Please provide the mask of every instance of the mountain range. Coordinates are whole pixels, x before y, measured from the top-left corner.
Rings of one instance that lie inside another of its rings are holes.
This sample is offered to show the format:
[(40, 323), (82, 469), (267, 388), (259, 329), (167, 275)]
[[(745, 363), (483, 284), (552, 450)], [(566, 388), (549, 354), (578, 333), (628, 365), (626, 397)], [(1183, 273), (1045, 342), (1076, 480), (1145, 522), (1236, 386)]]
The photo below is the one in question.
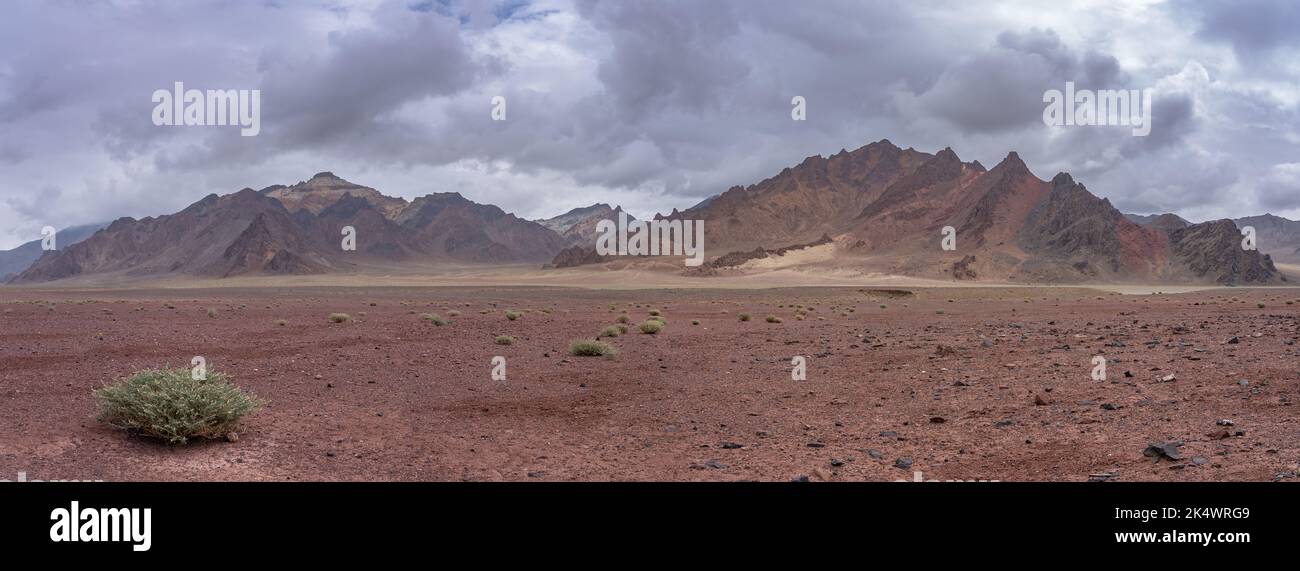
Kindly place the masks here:
[[(734, 187), (689, 208), (655, 218), (704, 220), (706, 252), (714, 269), (743, 272), (747, 261), (809, 248), (822, 266), (940, 279), (1049, 283), (1127, 282), (1166, 283), (1269, 284), (1284, 282), (1269, 253), (1300, 260), (1300, 223), (1271, 215), (1194, 224), (1170, 214), (1155, 216), (1124, 215), (1063, 172), (1046, 181), (1035, 176), (1014, 151), (990, 170), (976, 161), (964, 162), (950, 148), (931, 154), (881, 141), (828, 157), (814, 156), (750, 187)], [(407, 201), (323, 172), (295, 184), (207, 196), (179, 212), (155, 217), (118, 219), (79, 243), (63, 242), (59, 251), (45, 252), (9, 282), (36, 283), (78, 276), (179, 274), (208, 277), (356, 272), (392, 263), (533, 264), (562, 267), (608, 262), (594, 252), (595, 226), (602, 219), (616, 219), (621, 208), (599, 203), (544, 220), (526, 221), (495, 206), (475, 203), (454, 192), (434, 193)], [(1256, 227), (1261, 251), (1243, 251), (1238, 224)], [(955, 230), (955, 250), (947, 251), (939, 246), (946, 226)], [(343, 249), (344, 227), (355, 229), (355, 250)]]
[[(948, 147), (932, 155), (883, 140), (852, 151), (843, 150), (829, 157), (814, 156), (750, 187), (734, 187), (702, 205), (664, 217), (705, 220), (705, 242), (711, 252), (808, 243), (825, 234), (834, 239), (837, 266), (868, 268), (885, 273), (944, 279), (967, 279), (1035, 283), (1082, 283), (1093, 282), (1265, 284), (1285, 281), (1267, 254), (1240, 249), (1241, 234), (1231, 220), (1212, 221), (1168, 231), (1134, 222), (1064, 172), (1047, 181), (1037, 178), (1014, 151), (989, 170), (977, 161), (964, 162)], [(956, 250), (941, 250), (939, 237), (946, 226), (955, 229)]]

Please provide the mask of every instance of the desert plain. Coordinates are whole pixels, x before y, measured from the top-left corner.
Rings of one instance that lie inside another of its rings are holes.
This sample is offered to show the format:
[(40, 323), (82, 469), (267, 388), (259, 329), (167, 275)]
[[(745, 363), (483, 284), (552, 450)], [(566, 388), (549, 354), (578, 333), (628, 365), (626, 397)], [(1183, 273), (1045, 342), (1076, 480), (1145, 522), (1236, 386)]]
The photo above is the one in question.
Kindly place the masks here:
[[(1300, 288), (1123, 288), (891, 285), (609, 288), (488, 285), (287, 285), (228, 282), (221, 286), (4, 288), (0, 301), (0, 479), (140, 481), (609, 481), (792, 481), (996, 480), (1007, 481), (1295, 481), (1300, 470)], [(234, 438), (167, 445), (99, 423), (94, 390), (143, 368), (189, 366), (195, 355), (267, 404), (246, 419)], [(591, 339), (626, 314), (629, 333), (604, 340), (619, 352), (614, 357), (580, 357), (567, 351), (574, 339)], [(636, 328), (655, 309), (668, 323), (657, 335)], [(792, 379), (792, 358), (806, 359), (806, 380)], [(505, 381), (491, 377), (496, 356), (505, 357)], [(1105, 359), (1105, 380), (1093, 379), (1097, 355)], [(448, 320), (441, 327), (421, 317), (429, 312)], [(331, 313), (348, 313), (352, 321), (330, 322)]]

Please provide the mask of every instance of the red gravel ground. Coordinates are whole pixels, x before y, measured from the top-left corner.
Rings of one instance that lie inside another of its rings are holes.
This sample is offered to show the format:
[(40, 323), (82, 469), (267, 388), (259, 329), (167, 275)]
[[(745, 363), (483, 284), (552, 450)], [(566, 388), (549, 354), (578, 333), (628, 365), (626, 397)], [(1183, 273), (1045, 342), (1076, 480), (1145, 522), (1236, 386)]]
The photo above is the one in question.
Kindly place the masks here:
[[(0, 290), (0, 479), (197, 480), (789, 480), (799, 477), (840, 481), (923, 479), (1082, 480), (1101, 473), (1114, 480), (1296, 480), (1300, 455), (1300, 355), (1297, 289), (1225, 289), (1173, 295), (1126, 295), (1068, 288), (915, 289), (906, 298), (857, 288), (619, 291), (529, 288), (374, 288), (63, 291)], [(141, 368), (187, 365), (197, 355), (270, 404), (247, 419), (237, 442), (214, 441), (173, 448), (98, 423), (92, 390)], [(658, 308), (669, 322), (657, 336), (634, 332), (608, 341), (620, 351), (616, 358), (569, 356), (568, 341), (592, 337), (626, 310), (634, 325)], [(1149, 443), (1182, 441), (1179, 460), (1143, 456)], [(808, 359), (807, 381), (791, 380), (791, 357)], [(461, 312), (442, 328), (423, 321), (419, 314)], [(491, 359), (507, 358), (507, 382), (491, 380)], [(1107, 381), (1090, 380), (1095, 355), (1107, 358)], [(332, 312), (349, 312), (356, 322), (329, 323)], [(503, 333), (517, 339), (510, 347), (493, 343)], [(507, 308), (525, 312), (516, 322), (505, 319)], [(895, 466), (902, 457), (913, 460), (910, 470)]]

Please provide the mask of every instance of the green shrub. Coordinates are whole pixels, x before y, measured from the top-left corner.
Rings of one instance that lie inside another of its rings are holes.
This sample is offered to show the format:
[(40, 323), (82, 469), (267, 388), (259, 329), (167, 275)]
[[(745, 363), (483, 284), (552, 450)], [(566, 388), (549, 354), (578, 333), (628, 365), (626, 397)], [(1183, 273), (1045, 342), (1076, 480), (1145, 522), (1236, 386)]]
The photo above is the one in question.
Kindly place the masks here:
[(604, 328), (599, 333), (598, 337), (618, 337), (622, 332), (618, 326), (611, 325)]
[(639, 329), (643, 334), (656, 334), (661, 331), (664, 326), (662, 322), (655, 320), (648, 320), (640, 324)]
[(629, 327), (625, 324), (620, 323), (615, 326), (619, 330), (620, 334), (625, 334), (629, 331)]
[(217, 315), (217, 310), (214, 308), (208, 308), (207, 311), (207, 316), (210, 318), (215, 318)]
[(333, 313), (329, 315), (329, 320), (334, 323), (342, 323), (351, 321), (352, 317), (346, 313)]
[(448, 322), (446, 319), (437, 314), (433, 313), (426, 313), (421, 315), (421, 319), (425, 321), (429, 322), (436, 326), (442, 326), (447, 324)]
[(619, 315), (617, 319), (618, 323), (625, 324), (629, 322), (630, 321), (628, 316), (626, 315)]
[(457, 310), (452, 310), (448, 311), (448, 316), (451, 317), (457, 317), (461, 315), (461, 312)]
[(575, 340), (571, 342), (569, 349), (570, 354), (576, 356), (614, 356), (617, 352), (613, 347), (603, 342), (590, 340)]
[(229, 383), (225, 374), (210, 372), (206, 380), (193, 380), (189, 368), (138, 371), (127, 379), (94, 392), (100, 404), (99, 419), (116, 427), (161, 439), (174, 444), (185, 444), (189, 438), (220, 438), (232, 433), (242, 417), (258, 409), (263, 402)]
[(283, 319), (278, 319), (274, 322), (279, 326), (285, 326), (287, 325), (287, 321)]
[(660, 316), (661, 314), (660, 310), (655, 309), (652, 309), (647, 313), (651, 316)]
[(504, 312), (507, 319), (513, 321), (518, 319), (521, 315), (521, 313), (517, 311), (508, 311)]
[(514, 342), (514, 337), (507, 335), (500, 335), (495, 338), (495, 343), (499, 345), (512, 345)]
[(739, 321), (745, 322), (750, 321), (751, 317), (749, 313), (741, 313), (739, 314), (738, 315)]
[(773, 315), (769, 315), (764, 319), (769, 323), (781, 323), (782, 319), (779, 317)]

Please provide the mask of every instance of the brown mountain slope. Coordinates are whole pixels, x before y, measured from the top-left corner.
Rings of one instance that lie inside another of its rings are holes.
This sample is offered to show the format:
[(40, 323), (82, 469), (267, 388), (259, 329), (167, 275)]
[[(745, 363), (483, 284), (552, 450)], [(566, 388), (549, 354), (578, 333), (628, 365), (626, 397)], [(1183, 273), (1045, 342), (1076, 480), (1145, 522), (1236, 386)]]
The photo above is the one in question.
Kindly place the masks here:
[(336, 267), (326, 255), (311, 246), (282, 203), (249, 189), (225, 196), (209, 195), (176, 214), (140, 219), (122, 218), (85, 240), (62, 251), (48, 253), (13, 279), (17, 283), (47, 281), (76, 275), (121, 272), (131, 275), (177, 273), (216, 277), (248, 273), (319, 273)]
[[(157, 275), (174, 273), (212, 277), (257, 274), (308, 274), (356, 270), (394, 260), (480, 262), (538, 262), (548, 260), (563, 248), (563, 238), (542, 226), (510, 215), (495, 206), (476, 204), (455, 193), (430, 194), (408, 203), (322, 172), (308, 181), (290, 187), (274, 186), (259, 192), (248, 189), (225, 196), (210, 195), (175, 214), (140, 219), (121, 218), (84, 241), (57, 252), (49, 252), (11, 280), (15, 283), (33, 283), (91, 274)], [(355, 251), (342, 250), (343, 229), (350, 226), (356, 231)]]
[(318, 173), (311, 178), (291, 186), (278, 185), (263, 189), (262, 193), (281, 202), (291, 212), (306, 210), (314, 214), (319, 213), (345, 196), (350, 195), (364, 199), (387, 218), (394, 218), (409, 204), (404, 199), (386, 196), (372, 188), (355, 184), (340, 178), (329, 171)]
[[(827, 158), (812, 157), (770, 179), (746, 188), (737, 187), (698, 207), (668, 217), (704, 220), (708, 255), (790, 245), (826, 233), (836, 240), (835, 265), (921, 277), (1057, 283), (1112, 282), (1276, 283), (1282, 280), (1267, 256), (1241, 250), (1226, 239), (1228, 227), (1195, 225), (1180, 233), (1140, 226), (1062, 172), (1050, 182), (1035, 177), (1014, 151), (989, 171), (976, 162), (963, 163), (950, 148), (932, 155), (911, 149), (902, 150), (885, 140)], [(941, 230), (949, 226), (955, 229), (956, 250), (941, 250)]]
[(889, 184), (913, 171), (932, 156), (912, 149), (899, 149), (886, 139), (852, 151), (842, 151), (828, 158), (817, 156), (809, 157), (796, 167), (784, 169), (778, 175), (748, 187), (733, 187), (707, 203), (668, 217), (705, 220), (706, 243), (710, 249), (738, 250), (759, 247), (771, 248), (814, 241), (830, 229), (838, 232), (850, 225), (854, 218), (883, 193)]

